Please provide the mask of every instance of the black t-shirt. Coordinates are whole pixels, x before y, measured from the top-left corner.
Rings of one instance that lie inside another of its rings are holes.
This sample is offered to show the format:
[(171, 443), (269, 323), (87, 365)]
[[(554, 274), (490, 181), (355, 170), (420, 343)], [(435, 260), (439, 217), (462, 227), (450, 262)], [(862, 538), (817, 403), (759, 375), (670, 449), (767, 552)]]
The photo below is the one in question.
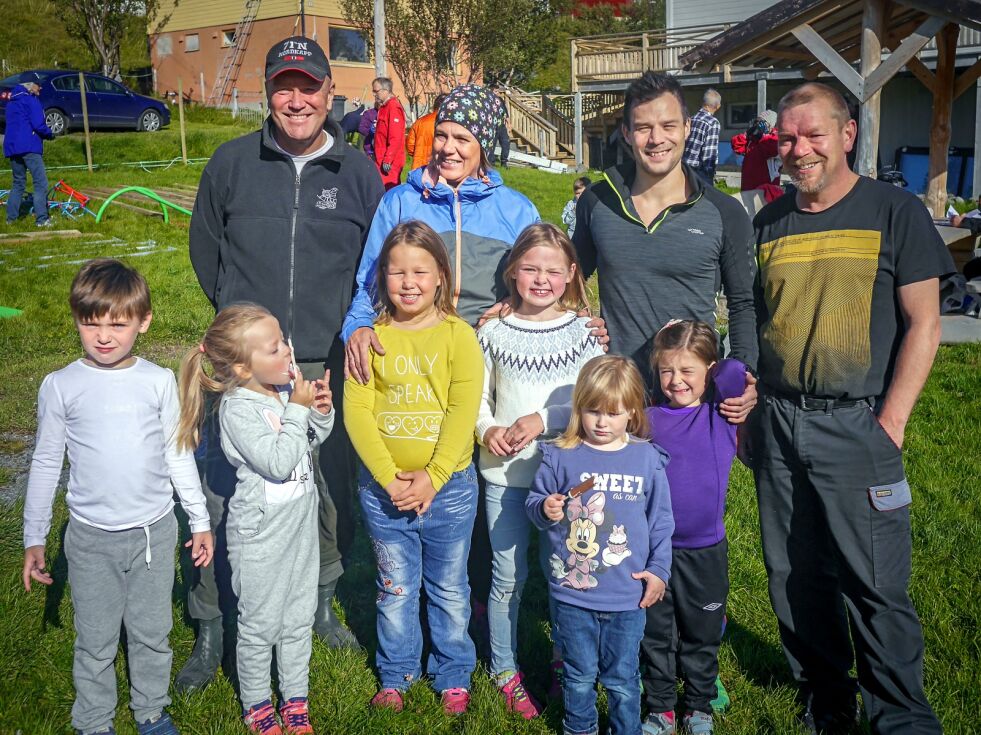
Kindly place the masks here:
[(777, 390), (844, 399), (880, 396), (888, 386), (904, 329), (896, 288), (953, 272), (953, 262), (924, 205), (912, 195), (892, 185), (861, 177), (846, 196), (826, 211), (809, 213), (798, 210), (794, 194), (785, 195), (759, 212), (754, 221), (759, 268), (757, 301), (760, 342), (759, 373), (764, 384)]

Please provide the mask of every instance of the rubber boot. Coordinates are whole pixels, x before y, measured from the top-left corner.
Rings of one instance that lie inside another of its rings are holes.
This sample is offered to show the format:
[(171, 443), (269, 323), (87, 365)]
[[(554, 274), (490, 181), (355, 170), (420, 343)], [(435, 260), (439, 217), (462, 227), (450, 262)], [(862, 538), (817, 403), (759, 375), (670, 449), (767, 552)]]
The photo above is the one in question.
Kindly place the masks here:
[(182, 693), (204, 688), (214, 676), (222, 659), (223, 651), (223, 621), (221, 617), (210, 620), (200, 620), (197, 638), (192, 654), (176, 677), (174, 685), (175, 691)]
[(342, 647), (359, 648), (359, 643), (354, 635), (334, 613), (332, 603), (335, 593), (336, 581), (318, 587), (318, 605), (314, 621), (313, 630), (329, 647), (336, 648)]

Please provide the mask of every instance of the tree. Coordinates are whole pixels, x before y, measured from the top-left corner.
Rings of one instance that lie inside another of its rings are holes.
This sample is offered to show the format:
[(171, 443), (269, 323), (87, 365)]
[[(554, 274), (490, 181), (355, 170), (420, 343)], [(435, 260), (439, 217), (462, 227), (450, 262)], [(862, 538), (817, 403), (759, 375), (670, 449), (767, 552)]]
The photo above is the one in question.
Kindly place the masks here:
[[(410, 104), (417, 105), (427, 86), (434, 83), (437, 91), (481, 78), (486, 82), (520, 83), (527, 79), (544, 61), (554, 56), (554, 34), (550, 31), (558, 14), (551, 4), (555, 0), (445, 0), (441, 3), (412, 0), (385, 0), (386, 30), (386, 55), (405, 88)], [(362, 32), (373, 47), (373, 0), (342, 0), (342, 9), (346, 18)], [(459, 61), (467, 71), (458, 75)]]
[[(121, 79), (120, 68), (121, 47), (128, 28), (135, 18), (144, 18), (146, 28), (155, 23), (160, 7), (160, 0), (63, 0), (61, 17), (68, 34), (83, 41), (99, 63), (102, 73), (110, 78)], [(177, 6), (174, 1), (169, 7)]]

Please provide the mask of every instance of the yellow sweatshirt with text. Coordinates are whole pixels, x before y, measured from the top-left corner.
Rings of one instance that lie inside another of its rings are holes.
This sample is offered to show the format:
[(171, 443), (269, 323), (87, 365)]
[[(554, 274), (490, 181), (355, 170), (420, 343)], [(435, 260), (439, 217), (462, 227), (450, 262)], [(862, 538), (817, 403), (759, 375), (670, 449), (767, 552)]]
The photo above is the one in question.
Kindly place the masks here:
[(372, 354), (371, 377), (365, 386), (350, 378), (345, 383), (343, 410), (345, 426), (355, 449), (374, 479), (384, 487), (395, 479), (396, 471), (426, 469), (437, 492), (453, 473), (465, 469), (472, 461), (474, 433), (483, 384), (483, 357), (474, 330), (458, 317), (447, 317), (436, 326), (419, 330), (405, 330), (390, 324), (375, 324), (375, 331), (385, 350), (385, 355)]

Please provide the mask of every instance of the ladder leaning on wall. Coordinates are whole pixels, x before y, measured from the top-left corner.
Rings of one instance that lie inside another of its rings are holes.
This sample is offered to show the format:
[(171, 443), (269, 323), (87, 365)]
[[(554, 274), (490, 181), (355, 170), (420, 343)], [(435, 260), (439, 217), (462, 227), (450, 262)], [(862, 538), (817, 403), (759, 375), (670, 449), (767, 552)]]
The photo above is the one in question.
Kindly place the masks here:
[(226, 52), (207, 103), (210, 107), (222, 104), (237, 80), (238, 73), (242, 63), (254, 20), (257, 14), (261, 0), (246, 0), (243, 16), (237, 24), (232, 42)]

